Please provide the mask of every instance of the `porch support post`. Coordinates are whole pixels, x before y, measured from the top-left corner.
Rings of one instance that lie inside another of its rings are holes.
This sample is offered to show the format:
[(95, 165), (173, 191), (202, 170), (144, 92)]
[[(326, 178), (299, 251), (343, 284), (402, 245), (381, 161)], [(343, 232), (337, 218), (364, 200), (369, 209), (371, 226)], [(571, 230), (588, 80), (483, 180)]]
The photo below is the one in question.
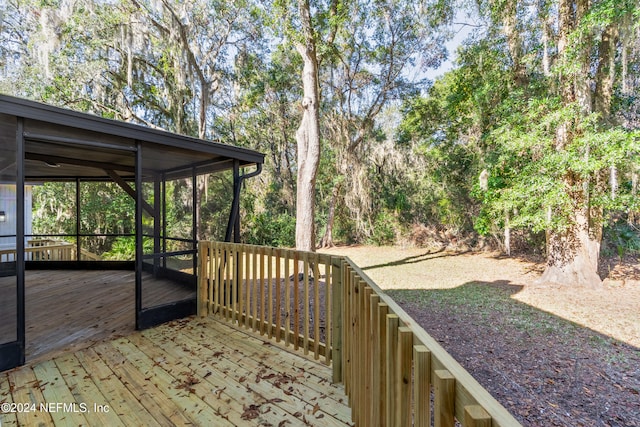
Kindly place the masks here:
[(239, 161), (234, 159), (233, 174), (233, 183), (234, 187), (233, 192), (233, 199), (228, 223), (225, 238), (225, 242), (231, 242), (232, 234), (235, 243), (240, 243), (240, 237), (239, 204), (241, 185), (241, 181), (239, 171)]
[[(154, 212), (153, 214), (154, 222), (153, 233), (154, 231), (154, 254), (160, 253), (160, 249), (161, 247), (160, 243), (161, 225), (161, 213), (160, 215), (161, 207), (161, 187), (160, 178), (158, 175), (154, 175), (154, 204), (153, 208)], [(160, 258), (154, 258), (154, 273), (156, 273), (160, 265)]]
[(192, 169), (192, 239), (193, 249), (196, 250), (192, 259), (194, 275), (195, 273), (197, 276), (198, 268), (198, 257), (197, 253), (198, 245), (198, 231), (199, 217), (200, 213), (198, 207), (198, 186), (196, 170), (194, 166)]
[(80, 179), (76, 178), (75, 194), (75, 198), (76, 210), (75, 208), (76, 216), (76, 228), (75, 226), (76, 234), (76, 261), (81, 261), (81, 247), (82, 247), (80, 239), (81, 229), (81, 209), (80, 202), (81, 204), (80, 189)]
[(142, 189), (142, 148), (140, 142), (136, 141), (137, 146), (135, 167), (135, 198), (136, 202), (135, 221), (135, 239), (136, 243), (135, 258), (135, 284), (136, 288), (135, 297), (136, 321), (136, 330), (141, 329), (142, 295), (143, 242), (142, 229), (143, 204)]
[[(165, 253), (167, 252), (167, 225), (166, 192), (166, 174), (162, 172), (161, 179), (162, 205), (162, 219), (161, 217), (162, 225), (162, 252)], [(165, 269), (167, 265), (166, 258), (162, 258), (162, 265)]]
[(24, 200), (25, 170), (24, 157), (25, 149), (24, 126), (24, 119), (18, 116), (17, 121), (16, 144), (16, 173), (17, 177), (16, 194), (16, 263), (17, 295), (17, 339), (19, 347), (19, 365), (24, 365), (25, 361), (26, 312), (25, 305), (25, 211)]

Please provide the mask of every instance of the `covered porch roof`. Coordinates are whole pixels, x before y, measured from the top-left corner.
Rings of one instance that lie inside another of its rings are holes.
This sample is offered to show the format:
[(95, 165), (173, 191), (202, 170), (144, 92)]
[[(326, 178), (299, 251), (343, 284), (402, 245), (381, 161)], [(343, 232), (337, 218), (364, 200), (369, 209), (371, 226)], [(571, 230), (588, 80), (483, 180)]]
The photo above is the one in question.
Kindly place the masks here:
[[(212, 141), (207, 141), (129, 123), (122, 122), (0, 94), (0, 114), (24, 119), (23, 132), (25, 143), (25, 179), (30, 181), (75, 179), (76, 178), (113, 179), (113, 171), (126, 180), (135, 177), (135, 152), (139, 141), (144, 152), (142, 169), (145, 177), (166, 173), (168, 179), (191, 175), (194, 167), (197, 175), (232, 168), (235, 160), (241, 167), (264, 163), (264, 155), (256, 151)], [(8, 153), (0, 158), (0, 175), (9, 177), (6, 181), (12, 181), (16, 175), (15, 153)], [(15, 132), (7, 127), (6, 131), (0, 128), (0, 140), (15, 141)], [(2, 146), (14, 145), (10, 143)]]

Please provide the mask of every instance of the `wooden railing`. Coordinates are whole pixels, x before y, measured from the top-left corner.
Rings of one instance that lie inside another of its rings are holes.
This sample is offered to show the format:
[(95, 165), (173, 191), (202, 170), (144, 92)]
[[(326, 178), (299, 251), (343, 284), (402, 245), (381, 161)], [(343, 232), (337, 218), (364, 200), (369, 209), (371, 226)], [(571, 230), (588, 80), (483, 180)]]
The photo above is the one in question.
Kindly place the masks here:
[[(27, 242), (25, 249), (25, 259), (28, 261), (69, 261), (76, 260), (76, 256), (77, 250), (76, 245), (68, 242), (49, 239), (35, 239)], [(8, 262), (16, 260), (16, 248), (0, 250), (0, 262)], [(101, 260), (100, 256), (92, 253), (84, 249), (81, 249), (81, 260)]]
[(331, 261), (339, 259), (324, 255), (283, 249), (215, 242), (199, 242), (199, 274), (198, 311), (200, 315), (215, 314), (225, 319), (297, 349), (301, 347), (306, 354), (312, 352), (316, 359), (323, 358), (326, 364), (330, 364), (332, 355), (327, 349), (327, 342), (332, 342), (333, 323), (332, 314), (333, 280), (337, 271)]
[(519, 426), (518, 421), (502, 406), (456, 361), (356, 265), (349, 258), (283, 249), (217, 242), (199, 242), (199, 273), (198, 310), (200, 316), (213, 315), (312, 354), (333, 367), (333, 382), (344, 384), (356, 426), (432, 426), (454, 426), (457, 420), (462, 426)]

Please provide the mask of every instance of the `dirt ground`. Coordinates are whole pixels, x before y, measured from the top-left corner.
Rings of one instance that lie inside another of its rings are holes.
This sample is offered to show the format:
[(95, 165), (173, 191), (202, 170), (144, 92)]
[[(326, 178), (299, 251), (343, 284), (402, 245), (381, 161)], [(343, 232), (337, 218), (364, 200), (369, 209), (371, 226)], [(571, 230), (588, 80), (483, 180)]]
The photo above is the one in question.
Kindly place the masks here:
[(640, 426), (640, 260), (634, 258), (605, 260), (601, 269), (604, 287), (597, 290), (535, 284), (544, 267), (540, 262), (519, 258), (509, 258), (490, 253), (451, 253), (412, 248), (358, 246), (333, 248), (327, 252), (348, 256), (385, 290), (437, 340), (486, 388), (526, 426)]

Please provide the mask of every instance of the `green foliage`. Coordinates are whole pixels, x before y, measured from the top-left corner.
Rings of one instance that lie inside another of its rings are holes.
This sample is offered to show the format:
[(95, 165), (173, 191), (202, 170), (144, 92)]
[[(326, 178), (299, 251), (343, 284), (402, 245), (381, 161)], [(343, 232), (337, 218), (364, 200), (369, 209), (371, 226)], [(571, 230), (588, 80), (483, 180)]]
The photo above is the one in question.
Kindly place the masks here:
[(37, 185), (33, 187), (33, 234), (75, 234), (76, 228), (75, 195), (75, 183), (46, 183), (42, 185)]
[[(320, 69), (322, 139), (321, 165), (317, 181), (317, 234), (327, 225), (329, 208), (335, 206), (334, 240), (391, 244), (413, 224), (436, 225), (440, 228), (497, 236), (507, 225), (527, 236), (539, 236), (543, 230), (562, 230), (571, 224), (573, 212), (584, 200), (605, 219), (622, 213), (640, 211), (640, 198), (633, 194), (630, 176), (637, 169), (639, 108), (638, 96), (637, 2), (605, 0), (592, 1), (582, 21), (572, 28), (567, 55), (558, 55), (558, 23), (553, 21), (548, 48), (551, 69), (543, 70), (543, 19), (557, 19), (557, 2), (543, 2), (528, 6), (518, 2), (515, 19), (526, 76), (516, 76), (508, 38), (504, 33), (504, 2), (478, 1), (480, 26), (458, 50), (455, 68), (427, 86), (423, 80), (409, 78), (414, 71), (436, 66), (445, 56), (443, 27), (456, 15), (454, 2), (350, 2), (310, 1)], [(206, 136), (267, 153), (262, 177), (247, 182), (243, 192), (242, 226), (248, 242), (292, 246), (297, 172), (295, 134), (301, 118), (299, 78), (303, 64), (293, 45), (301, 40), (297, 3), (289, 0), (267, 2), (190, 0), (182, 3), (141, 1), (73, 2), (21, 0), (2, 5), (3, 24), (0, 28), (0, 91), (193, 135), (203, 132)], [(223, 239), (231, 201), (232, 177), (222, 174), (197, 183), (174, 181), (167, 185), (167, 221), (169, 236), (190, 238), (193, 219), (190, 198), (197, 186), (200, 238)], [(618, 80), (612, 89), (612, 118), (587, 114), (568, 100), (562, 90), (582, 72), (594, 83), (600, 38), (610, 23), (620, 27), (614, 74), (627, 73), (626, 88)], [(132, 229), (133, 201), (116, 188), (103, 184), (83, 186), (81, 228), (86, 233), (129, 233)], [(36, 233), (75, 233), (74, 184), (37, 185), (34, 198)], [(130, 254), (130, 242), (91, 242), (110, 253)], [(606, 173), (613, 166), (619, 172), (620, 184), (614, 198), (609, 190)], [(604, 236), (628, 252), (635, 244), (623, 242), (625, 233), (607, 231)], [(565, 124), (570, 131), (566, 146), (558, 147), (557, 132)], [(487, 189), (480, 188), (478, 177), (484, 169), (488, 172)], [(337, 203), (333, 203), (334, 188), (338, 190)], [(619, 62), (627, 54), (626, 68)], [(153, 224), (145, 215), (145, 228)], [(179, 9), (179, 20), (170, 13)]]
[(275, 215), (265, 212), (249, 217), (245, 226), (244, 239), (247, 243), (260, 245), (282, 247), (295, 247), (295, 217), (285, 213)]
[(368, 243), (380, 246), (386, 245), (390, 245), (396, 242), (398, 235), (401, 234), (403, 227), (399, 221), (398, 216), (391, 211), (387, 210), (383, 210), (377, 215), (373, 224), (373, 231), (368, 240)]
[[(102, 258), (106, 260), (135, 260), (136, 249), (135, 238), (127, 237), (118, 237), (113, 243), (110, 249), (102, 254)], [(153, 242), (150, 241), (150, 246), (147, 242), (145, 249), (145, 253), (149, 253), (148, 251), (153, 249)]]
[(609, 254), (616, 254), (621, 260), (626, 254), (635, 255), (640, 255), (640, 231), (638, 228), (623, 221), (618, 221), (604, 228), (604, 239), (605, 243), (602, 248), (602, 252)]
[[(612, 166), (623, 169), (628, 166), (629, 154), (636, 151), (637, 141), (633, 133), (620, 127), (599, 128), (595, 114), (577, 119), (581, 116), (576, 105), (560, 106), (555, 99), (534, 99), (527, 105), (518, 105), (520, 113), (509, 120), (504, 120), (502, 125), (490, 133), (487, 138), (495, 147), (489, 160), (491, 178), (487, 192), (476, 191), (483, 203), (482, 220), (479, 227), (486, 229), (487, 217), (499, 222), (506, 212), (511, 213), (511, 227), (516, 228), (528, 228), (536, 232), (550, 229), (561, 231), (570, 226), (577, 204), (588, 194), (591, 207), (595, 209), (621, 210), (625, 208), (626, 197), (611, 198), (602, 175)], [(562, 151), (555, 147), (556, 129), (570, 120), (577, 121), (575, 134), (572, 141)]]

